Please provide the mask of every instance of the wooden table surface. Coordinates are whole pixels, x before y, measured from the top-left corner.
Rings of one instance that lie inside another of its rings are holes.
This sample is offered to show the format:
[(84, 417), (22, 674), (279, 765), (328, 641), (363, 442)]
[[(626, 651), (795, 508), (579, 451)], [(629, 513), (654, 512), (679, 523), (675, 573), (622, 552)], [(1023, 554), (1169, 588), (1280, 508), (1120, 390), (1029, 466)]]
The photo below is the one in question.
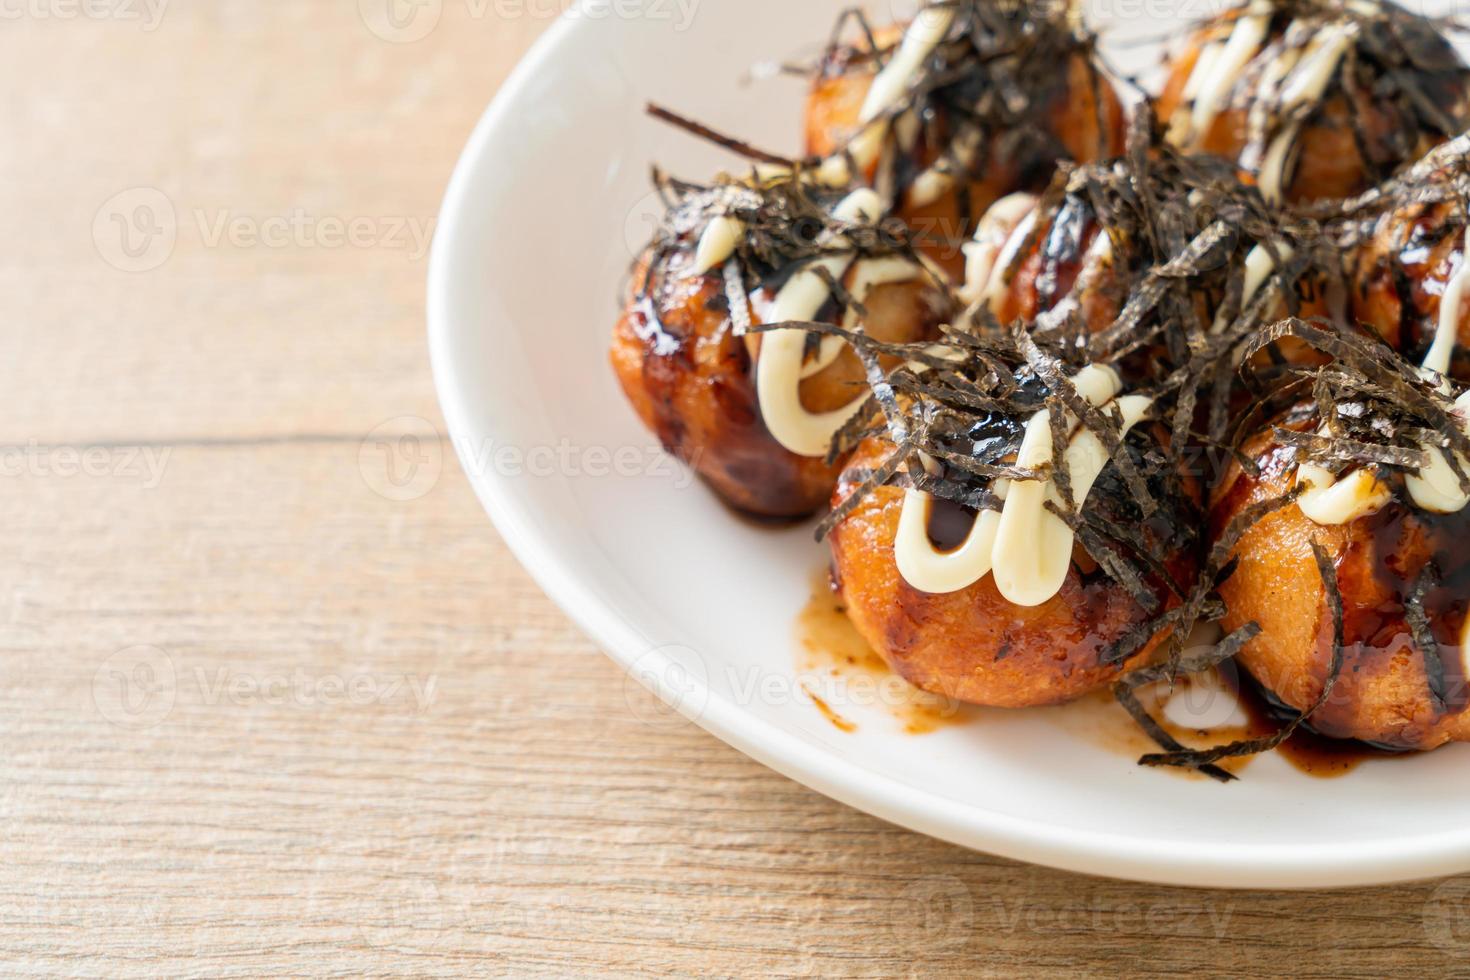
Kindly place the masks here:
[[(20, 0), (0, 6), (0, 59), (5, 72), (0, 200), (8, 225), (0, 293), (6, 339), (0, 363), (0, 510), (7, 535), (0, 586), (0, 969), (58, 975), (466, 973), (976, 975), (1198, 972), (1233, 976), (1470, 973), (1470, 878), (1359, 891), (1284, 894), (1189, 891), (1090, 879), (967, 852), (889, 826), (803, 789), (686, 724), (648, 724), (644, 697), (536, 588), (499, 541), (445, 450), (424, 347), (424, 242), (453, 162), (478, 113), (558, 5), (444, 2), (438, 26), (413, 44), (388, 30), (369, 0)], [(409, 494), (392, 483), (405, 452), (422, 464)]]

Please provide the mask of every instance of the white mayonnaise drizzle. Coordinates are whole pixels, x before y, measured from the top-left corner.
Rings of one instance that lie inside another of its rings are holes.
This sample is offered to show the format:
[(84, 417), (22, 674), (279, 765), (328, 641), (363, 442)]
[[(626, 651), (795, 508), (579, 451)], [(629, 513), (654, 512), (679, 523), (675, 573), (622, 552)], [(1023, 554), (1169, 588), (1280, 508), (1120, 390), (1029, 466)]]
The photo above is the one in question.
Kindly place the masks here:
[(951, 144), (947, 159), (928, 167), (915, 178), (907, 193), (908, 205), (918, 208), (928, 206), (938, 201), (957, 184), (957, 173), (967, 172), (973, 165), (983, 142), (981, 129), (972, 127), (960, 133)]
[(690, 270), (690, 276), (701, 276), (722, 265), (733, 255), (746, 229), (744, 222), (732, 216), (717, 216), (706, 225), (697, 246), (694, 260)]
[[(840, 188), (854, 180), (849, 160), (862, 172), (878, 162), (892, 120), (883, 117), (906, 96), (916, 76), (930, 56), (947, 35), (955, 17), (956, 6), (927, 7), (912, 22), (898, 48), (874, 78), (858, 117), (859, 129), (842, 152), (829, 157), (810, 175), (817, 183)], [(790, 176), (790, 169), (780, 165), (760, 164), (755, 168), (758, 179), (767, 180)]]
[(1018, 251), (1030, 233), (1035, 221), (1035, 209), (1038, 199), (1034, 194), (1018, 192), (1001, 198), (992, 205), (981, 219), (971, 241), (962, 246), (966, 259), (965, 285), (960, 292), (961, 298), (970, 303), (992, 304), (1004, 287), (1005, 272), (1014, 261)]
[[(1230, 104), (1232, 90), (1249, 65), (1264, 51), (1274, 4), (1269, 0), (1254, 0), (1236, 20), (1227, 39), (1203, 46), (1183, 89), (1180, 109), (1170, 123), (1170, 139), (1188, 149), (1199, 149), (1222, 111)], [(1302, 106), (1322, 99), (1358, 29), (1352, 24), (1333, 24), (1319, 30), (1303, 47), (1279, 45), (1256, 79), (1258, 94), (1252, 114), (1266, 111), (1282, 120)], [(1262, 154), (1258, 175), (1259, 188), (1268, 202), (1278, 202), (1283, 199), (1286, 165), (1301, 128), (1300, 123), (1290, 123), (1273, 138)], [(1297, 26), (1294, 22), (1286, 31), (1288, 37)]]
[[(1038, 606), (1058, 594), (1071, 563), (1074, 535), (1071, 527), (1045, 507), (1047, 500), (1058, 506), (1063, 502), (1053, 480), (997, 481), (994, 490), (1004, 502), (1000, 511), (982, 511), (961, 547), (946, 553), (937, 552), (928, 536), (929, 494), (915, 490), (906, 491), (895, 541), (895, 555), (900, 574), (913, 588), (936, 594), (956, 592), (992, 573), (998, 591), (1008, 601), (1020, 606)], [(1072, 379), (1080, 394), (1092, 404), (1100, 407), (1116, 400), (1126, 434), (1146, 413), (1153, 400), (1140, 395), (1117, 397), (1122, 385), (1115, 371), (1105, 366), (1092, 364)], [(1065, 452), (1075, 502), (1080, 506), (1110, 458), (1100, 438), (1071, 417), (1067, 429), (1073, 436)], [(1053, 452), (1049, 410), (1043, 410), (1028, 421), (1015, 464), (1026, 469), (1038, 469), (1051, 463)]]
[[(847, 405), (829, 412), (811, 413), (800, 401), (800, 381), (829, 364), (839, 355), (843, 341), (821, 344), (817, 367), (803, 364), (807, 333), (797, 328), (763, 333), (756, 365), (756, 387), (763, 420), (774, 438), (785, 448), (798, 455), (813, 457), (825, 456), (833, 436), (861, 405), (865, 396), (859, 396)], [(830, 297), (830, 289), (820, 270), (840, 280), (855, 261), (855, 252), (845, 251), (818, 259), (794, 274), (777, 294), (767, 322), (812, 321)], [(849, 290), (860, 304), (871, 290), (882, 283), (911, 280), (921, 273), (913, 263), (887, 259), (862, 263)], [(859, 189), (843, 200), (833, 211), (834, 218), (844, 222), (875, 221), (882, 215), (882, 200), (870, 189)], [(828, 245), (841, 245), (841, 238), (827, 240)]]
[[(1466, 290), (1470, 288), (1470, 228), (1466, 230), (1460, 266), (1448, 284), (1440, 301), (1436, 334), (1421, 370), (1429, 379), (1437, 376), (1442, 390), (1449, 391), (1449, 384), (1444, 378), (1448, 373), (1458, 337), (1458, 328)], [(1407, 476), (1406, 482), (1411, 498), (1423, 509), (1439, 513), (1455, 513), (1470, 504), (1470, 498), (1463, 491), (1448, 458), (1448, 451), (1438, 447), (1428, 447), (1431, 461), (1416, 475)], [(1470, 434), (1470, 390), (1456, 399), (1456, 413), (1462, 417), (1462, 429)], [(1458, 466), (1470, 473), (1470, 462), (1462, 455), (1457, 455)]]
[[(1265, 246), (1257, 245), (1247, 254), (1244, 265), (1244, 277), (1240, 304), (1242, 309), (1249, 305), (1261, 288), (1276, 271), (1277, 267), (1276, 262), (1271, 253)], [(1218, 333), (1224, 330), (1230, 323), (1223, 308), (1218, 312), (1211, 329), (1211, 333)], [(1289, 261), (1295, 256), (1295, 248), (1280, 242), (1277, 246), (1277, 252), (1282, 261)], [(1241, 352), (1237, 351), (1237, 359)]]
[(1222, 44), (1211, 44), (1201, 51), (1183, 92), (1183, 101), (1191, 107), (1185, 124), (1182, 115), (1172, 129), (1185, 131), (1170, 134), (1186, 148), (1197, 148), (1213, 126), (1240, 74), (1259, 50), (1266, 37), (1271, 17), (1272, 7), (1270, 0), (1256, 0), (1236, 20), (1228, 39)]
[(886, 124), (870, 125), (900, 102), (907, 94), (914, 78), (935, 49), (946, 37), (955, 17), (956, 7), (929, 7), (920, 12), (908, 29), (900, 45), (884, 67), (875, 77), (859, 114), (859, 123), (865, 127), (847, 148), (860, 167), (866, 168), (876, 161), (887, 130)]
[(1361, 468), (1351, 471), (1343, 480), (1336, 480), (1329, 471), (1314, 464), (1303, 464), (1298, 467), (1297, 481), (1308, 488), (1302, 493), (1297, 502), (1303, 514), (1314, 523), (1325, 526), (1343, 525), (1377, 512), (1391, 500), (1391, 491), (1370, 470)]
[[(1356, 26), (1349, 24), (1338, 24), (1327, 27), (1311, 39), (1296, 65), (1284, 80), (1279, 98), (1275, 103), (1278, 116), (1284, 119), (1300, 106), (1320, 100), (1328, 87), (1356, 33)], [(1300, 130), (1301, 123), (1293, 122), (1272, 140), (1263, 157), (1258, 182), (1263, 197), (1271, 204), (1283, 199), (1283, 184), (1287, 159)]]

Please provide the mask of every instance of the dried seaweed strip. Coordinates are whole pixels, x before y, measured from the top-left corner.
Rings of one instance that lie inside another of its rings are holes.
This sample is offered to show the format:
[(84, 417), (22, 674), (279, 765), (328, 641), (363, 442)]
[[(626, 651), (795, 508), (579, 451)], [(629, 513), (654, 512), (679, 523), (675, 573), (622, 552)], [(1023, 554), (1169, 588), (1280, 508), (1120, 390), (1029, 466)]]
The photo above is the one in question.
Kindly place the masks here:
[(1151, 574), (1157, 577), (1174, 596), (1183, 599), (1186, 593), (1166, 566), (1166, 556), (1154, 553), (1144, 536), (1137, 529), (1109, 520), (1091, 508), (1081, 516), (1087, 526), (1129, 548), (1132, 555), (1138, 562), (1147, 566)]
[(1340, 436), (1326, 437), (1310, 432), (1301, 432), (1277, 426), (1273, 428), (1273, 438), (1280, 444), (1304, 450), (1313, 461), (1346, 462), (1383, 465), (1416, 470), (1428, 464), (1427, 454), (1421, 449), (1372, 444)]
[(705, 125), (650, 101), (645, 110), (647, 114), (750, 160), (794, 168), (798, 163), (790, 158), (760, 149), (740, 139), (726, 135)]
[(1088, 553), (1129, 595), (1150, 616), (1158, 611), (1160, 604), (1158, 597), (1147, 585), (1134, 563), (1125, 559), (1106, 539), (1087, 523), (1076, 517), (1062, 512), (1048, 501), (1048, 509), (1071, 525)]
[(968, 475), (987, 480), (1004, 479), (1015, 481), (1031, 481), (1044, 478), (1046, 474), (1016, 465), (1002, 465), (979, 462), (972, 457), (949, 451), (930, 444), (924, 449), (925, 453)]
[(899, 444), (895, 450), (881, 465), (864, 476), (845, 498), (824, 517), (815, 530), (814, 535), (818, 542), (824, 541), (833, 530), (850, 516), (853, 511), (864, 501), (870, 492), (880, 486), (887, 484), (903, 465), (911, 450), (909, 444)]
[(895, 375), (894, 388), (905, 394), (924, 397), (946, 404), (975, 411), (1002, 412), (1007, 410), (1008, 404), (1004, 399), (976, 394), (971, 390), (946, 383), (932, 384), (919, 380), (917, 375), (913, 381), (898, 382)]
[(977, 511), (999, 511), (1003, 503), (994, 493), (987, 489), (977, 489), (965, 484), (921, 474), (918, 478), (910, 474), (900, 474), (894, 485), (907, 486), (964, 507)]
[(1405, 619), (1410, 628), (1412, 637), (1423, 661), (1429, 692), (1442, 712), (1448, 703), (1444, 663), (1441, 657), (1439, 644), (1434, 635), (1424, 603), (1424, 597), (1440, 578), (1438, 569), (1430, 562), (1422, 569), (1405, 601)]
[(1311, 547), (1319, 572), (1332, 622), (1332, 645), (1327, 672), (1320, 693), (1311, 706), (1272, 735), (1260, 738), (1241, 740), (1207, 750), (1172, 750), (1143, 756), (1139, 761), (1141, 765), (1196, 768), (1216, 763), (1224, 759), (1258, 754), (1272, 750), (1284, 742), (1322, 706), (1326, 704), (1341, 673), (1344, 657), (1344, 618), (1343, 601), (1332, 560), (1314, 538)]
[(1408, 362), (1394, 354), (1379, 342), (1349, 333), (1328, 324), (1315, 324), (1295, 318), (1289, 318), (1267, 328), (1247, 344), (1247, 350), (1253, 353), (1284, 337), (1295, 337), (1337, 359), (1338, 384), (1344, 388), (1353, 386), (1353, 375), (1361, 377), (1367, 384), (1360, 389), (1360, 395), (1370, 388), (1388, 397), (1373, 399), (1380, 410), (1391, 413), (1385, 421), (1392, 427), (1396, 417), (1400, 428), (1408, 421), (1436, 432), (1443, 448), (1455, 450), (1448, 457), (1462, 488), (1470, 493), (1470, 477), (1455, 458), (1455, 454), (1470, 454), (1470, 440), (1454, 415), (1454, 403), (1449, 397), (1427, 385)]
[[(1147, 711), (1138, 700), (1133, 690), (1119, 684), (1114, 687), (1114, 698), (1120, 703), (1144, 732), (1162, 747), (1172, 753), (1183, 754), (1189, 751), (1162, 727)], [(1203, 774), (1224, 783), (1235, 781), (1237, 777), (1213, 763), (1202, 761), (1187, 767), (1196, 769)]]
[(1076, 504), (1072, 489), (1071, 476), (1067, 455), (1070, 441), (1068, 418), (1061, 398), (1054, 396), (1048, 400), (1047, 417), (1051, 440), (1052, 454), (1049, 476), (1068, 512), (1076, 510)]
[[(1026, 328), (1018, 326), (1014, 333), (1016, 344), (1030, 366), (1073, 416), (1098, 436), (1109, 453), (1115, 452), (1119, 441), (1119, 426), (1117, 420), (1095, 406), (1080, 394), (1064, 370), (1062, 360), (1042, 352)], [(1067, 440), (1063, 439), (1060, 443), (1054, 442), (1054, 448), (1058, 445), (1065, 447)]]

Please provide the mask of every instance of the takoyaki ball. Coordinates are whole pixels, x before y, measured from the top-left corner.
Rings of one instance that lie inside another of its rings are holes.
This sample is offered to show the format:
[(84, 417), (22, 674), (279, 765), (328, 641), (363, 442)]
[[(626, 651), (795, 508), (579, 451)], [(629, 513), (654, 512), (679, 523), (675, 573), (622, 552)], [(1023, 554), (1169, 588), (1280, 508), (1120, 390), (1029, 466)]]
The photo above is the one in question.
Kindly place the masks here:
[[(1080, 544), (1074, 547), (1071, 564), (1060, 592), (1037, 606), (1020, 606), (1006, 600), (989, 574), (961, 590), (945, 594), (928, 594), (909, 585), (900, 572), (894, 548), (906, 493), (901, 489), (884, 485), (871, 490), (829, 536), (834, 581), (856, 629), (899, 675), (923, 690), (977, 705), (1012, 708), (1066, 703), (1113, 682), (1129, 669), (1146, 664), (1159, 648), (1163, 634), (1146, 639), (1123, 663), (1107, 663), (1111, 651), (1124, 637), (1153, 618), (1121, 585), (1109, 578)], [(1188, 525), (1175, 514), (1153, 520), (1135, 519), (1168, 548), (1170, 574), (1187, 589), (1195, 570)], [(858, 447), (834, 494), (833, 506), (838, 507), (893, 450), (892, 443), (872, 437)], [(958, 506), (945, 504), (942, 511), (930, 511), (930, 536), (938, 546), (967, 532), (939, 524), (974, 519)], [(1092, 492), (1123, 492), (1110, 466)], [(1149, 580), (1162, 608), (1174, 605), (1171, 594), (1156, 580)]]
[[(610, 359), (623, 389), (643, 423), (658, 436), (664, 448), (690, 466), (732, 507), (759, 516), (777, 518), (805, 517), (825, 504), (841, 468), (817, 456), (801, 456), (786, 449), (773, 438), (762, 417), (754, 373), (763, 338), (758, 333), (736, 335), (720, 270), (692, 276), (693, 247), (644, 256), (634, 271), (624, 312), (614, 330)], [(907, 344), (934, 335), (948, 301), (928, 277), (876, 286), (866, 297), (864, 331), (876, 339)], [(838, 410), (864, 391), (865, 370), (853, 351), (845, 349), (831, 365), (799, 382), (801, 404), (813, 413)], [(773, 291), (763, 287), (748, 297), (754, 324), (772, 307)]]
[(1391, 4), (1368, 0), (1348, 5), (1310, 0), (1254, 0), (1206, 22), (1173, 60), (1156, 110), (1172, 142), (1188, 150), (1216, 154), (1235, 161), (1255, 179), (1269, 201), (1305, 202), (1343, 198), (1362, 192), (1465, 128), (1470, 119), (1470, 75), (1453, 48), (1428, 21)]
[[(1017, 189), (1043, 189), (1061, 160), (1090, 161), (1111, 157), (1122, 150), (1125, 118), (1117, 93), (1094, 59), (1089, 41), (1062, 22), (1036, 14), (1028, 40), (1011, 45), (1028, 53), (1013, 58), (982, 56), (963, 27), (972, 16), (961, 2), (949, 38), (925, 70), (950, 78), (898, 118), (891, 135), (892, 171), (898, 214), (913, 230), (924, 253), (958, 278), (965, 262), (960, 248), (973, 232), (976, 220), (995, 200)], [(862, 130), (863, 109), (880, 68), (866, 44), (835, 49), (815, 77), (806, 110), (806, 149), (821, 158), (843, 153)], [(877, 33), (876, 41), (890, 57), (903, 32), (897, 27)], [(877, 182), (881, 157), (858, 161), (866, 180)], [(1018, 91), (1030, 102), (1019, 114), (1005, 104)], [(1025, 22), (1018, 18), (1006, 25), (1020, 37)], [(1010, 89), (1003, 97), (997, 93), (1001, 80)], [(998, 47), (1004, 41), (998, 33), (991, 41)]]
[[(1354, 262), (1352, 299), (1354, 319), (1368, 326), (1415, 364), (1423, 362), (1437, 333), (1445, 292), (1465, 262), (1466, 218), (1462, 203), (1452, 201), (1411, 204), (1382, 216), (1370, 240), (1359, 251)], [(1455, 327), (1456, 342), (1448, 373), (1457, 380), (1470, 382), (1470, 302), (1461, 302)]]
[[(1470, 739), (1470, 715), (1466, 714), (1464, 630), (1470, 597), (1470, 511), (1439, 515), (1415, 507), (1404, 492), (1402, 479), (1385, 475), (1379, 491), (1393, 494), (1378, 511), (1335, 526), (1315, 523), (1294, 503), (1263, 518), (1247, 531), (1232, 554), (1239, 563), (1220, 591), (1229, 611), (1223, 625), (1231, 631), (1254, 621), (1263, 631), (1240, 652), (1239, 661), (1270, 694), (1297, 711), (1309, 710), (1321, 695), (1333, 656), (1334, 618), (1311, 546), (1315, 540), (1332, 560), (1343, 603), (1343, 657), (1340, 671), (1325, 703), (1310, 716), (1309, 724), (1325, 736), (1363, 740), (1395, 749), (1430, 749), (1449, 741)], [(1274, 444), (1269, 429), (1246, 445), (1246, 455), (1261, 467), (1255, 479), (1236, 466), (1218, 489), (1210, 518), (1215, 534), (1255, 502), (1275, 499), (1291, 490), (1296, 480), (1295, 451)], [(1421, 599), (1442, 665), (1444, 701), (1433, 695), (1426, 659), (1415, 643), (1407, 611), (1410, 597), (1429, 563), (1435, 566), (1434, 584)], [(1304, 430), (1307, 424), (1288, 420), (1281, 424)]]

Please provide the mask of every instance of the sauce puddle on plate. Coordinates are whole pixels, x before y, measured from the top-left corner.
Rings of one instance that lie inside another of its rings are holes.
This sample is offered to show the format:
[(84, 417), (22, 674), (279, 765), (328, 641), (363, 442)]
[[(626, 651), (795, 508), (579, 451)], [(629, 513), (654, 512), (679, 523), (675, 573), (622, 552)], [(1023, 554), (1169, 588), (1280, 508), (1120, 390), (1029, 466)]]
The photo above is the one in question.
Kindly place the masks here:
[[(1180, 677), (1171, 690), (1163, 684), (1137, 692), (1139, 699), (1170, 736), (1190, 748), (1207, 749), (1239, 741), (1269, 737), (1289, 722), (1291, 714), (1268, 700), (1248, 677), (1244, 685), (1209, 675), (1201, 678)], [(1075, 703), (1050, 709), (1065, 728), (1108, 749), (1134, 758), (1161, 751), (1106, 690), (1094, 692)], [(1360, 742), (1327, 738), (1300, 726), (1273, 753), (1305, 775), (1322, 779), (1341, 778), (1368, 760), (1393, 757), (1399, 754)], [(1257, 756), (1222, 759), (1217, 765), (1238, 776)], [(1192, 770), (1161, 766), (1166, 771), (1189, 778), (1207, 778)], [(1181, 698), (1187, 710), (1170, 711), (1170, 704)]]
[(866, 643), (848, 618), (841, 599), (832, 588), (829, 574), (824, 570), (813, 576), (809, 600), (796, 621), (796, 635), (798, 640), (796, 666), (800, 686), (819, 711), (838, 729), (850, 733), (858, 726), (842, 712), (849, 705), (858, 708), (879, 707), (894, 717), (907, 734), (921, 735), (975, 720), (980, 709), (916, 688), (890, 670), (884, 660)]
[[(975, 721), (985, 709), (919, 690), (895, 674), (854, 628), (826, 570), (813, 575), (809, 600), (796, 620), (798, 685), (815, 707), (838, 731), (855, 732), (859, 726), (843, 711), (877, 705), (892, 715), (906, 733), (918, 735)], [(1137, 692), (1141, 702), (1169, 734), (1187, 747), (1205, 749), (1241, 740), (1260, 738), (1276, 733), (1291, 716), (1261, 693), (1253, 681), (1207, 675), (1203, 677), (1181, 676), (1171, 689), (1161, 685)], [(1103, 688), (1067, 705), (1024, 710), (1044, 711), (1064, 729), (1133, 760), (1160, 750), (1114, 699), (1110, 690)], [(1329, 739), (1301, 726), (1274, 753), (1307, 776), (1328, 779), (1342, 777), (1368, 760), (1398, 754), (1360, 742)], [(1255, 756), (1221, 760), (1220, 767), (1234, 774), (1242, 773)], [(1168, 767), (1163, 770), (1186, 778), (1209, 779), (1192, 770)], [(1170, 704), (1181, 698), (1186, 710), (1170, 710)]]
[[(857, 724), (843, 713), (849, 707), (880, 707), (896, 718), (908, 735), (921, 735), (976, 720), (985, 709), (917, 689), (893, 671), (856, 631), (826, 569), (811, 576), (811, 595), (797, 620), (797, 683), (813, 705), (840, 732), (856, 732)], [(1190, 748), (1205, 748), (1272, 735), (1290, 720), (1286, 710), (1270, 701), (1250, 679), (1211, 673), (1201, 677), (1179, 677), (1172, 689), (1160, 685), (1138, 692), (1139, 699), (1172, 737)], [(1081, 738), (1133, 759), (1160, 750), (1105, 688), (1058, 707), (1039, 708)], [(1273, 752), (1301, 772), (1319, 779), (1335, 779), (1376, 758), (1394, 758), (1397, 753), (1363, 743), (1324, 738), (1306, 727), (1300, 727)], [(1219, 761), (1220, 768), (1239, 775), (1256, 758), (1250, 756)], [(1165, 771), (1191, 779), (1209, 779), (1193, 770), (1167, 767)]]

